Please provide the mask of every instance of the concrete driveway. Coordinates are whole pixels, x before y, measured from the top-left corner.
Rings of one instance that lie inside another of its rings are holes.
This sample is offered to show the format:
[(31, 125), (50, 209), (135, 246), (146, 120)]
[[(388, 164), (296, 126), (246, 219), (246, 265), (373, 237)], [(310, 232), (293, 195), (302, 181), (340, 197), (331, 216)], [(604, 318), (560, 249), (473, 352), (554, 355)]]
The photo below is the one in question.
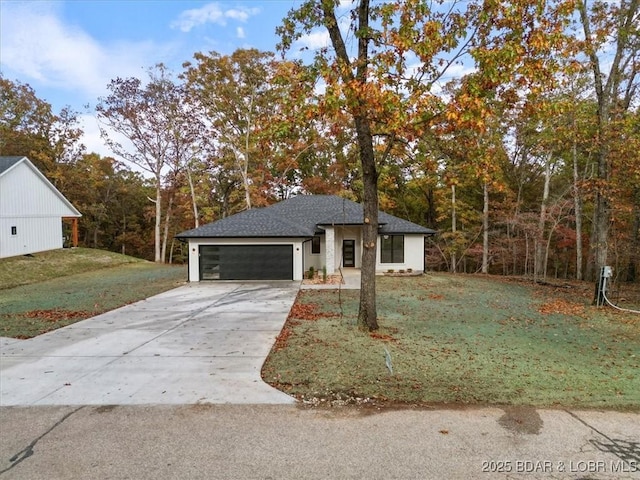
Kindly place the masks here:
[(258, 282), (246, 283), (217, 282), (213, 283), (193, 283), (29, 340), (3, 339), (0, 345), (0, 405), (114, 405), (223, 403), (246, 404), (294, 404), (294, 399), (262, 382), (260, 375), (261, 367), (284, 323), (299, 289), (299, 282)]

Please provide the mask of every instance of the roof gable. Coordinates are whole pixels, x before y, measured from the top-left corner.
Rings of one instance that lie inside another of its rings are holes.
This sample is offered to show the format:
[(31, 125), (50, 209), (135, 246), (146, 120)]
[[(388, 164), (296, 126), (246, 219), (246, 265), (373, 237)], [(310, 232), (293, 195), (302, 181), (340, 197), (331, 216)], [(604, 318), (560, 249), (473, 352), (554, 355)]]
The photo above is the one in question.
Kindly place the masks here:
[[(251, 209), (179, 234), (176, 238), (228, 237), (232, 238), (245, 237), (310, 237), (317, 233), (319, 227), (334, 225), (363, 225), (363, 209), (361, 204), (334, 195), (299, 195), (265, 208)], [(429, 235), (437, 232), (416, 224), (379, 211), (380, 232), (388, 234), (396, 233)]]
[[(23, 167), (30, 171), (45, 187), (54, 197), (58, 200), (63, 208), (62, 216), (67, 217), (82, 217), (81, 213), (62, 194), (35, 166), (27, 157), (8, 157), (0, 157), (0, 182), (9, 182), (9, 179), (13, 176), (12, 172), (18, 173), (19, 169)], [(15, 197), (20, 197), (24, 196), (21, 189), (22, 185), (11, 185), (11, 191), (7, 186), (3, 187), (4, 193), (9, 192), (3, 203), (8, 203), (7, 200), (15, 200)], [(33, 198), (31, 194), (29, 198)]]

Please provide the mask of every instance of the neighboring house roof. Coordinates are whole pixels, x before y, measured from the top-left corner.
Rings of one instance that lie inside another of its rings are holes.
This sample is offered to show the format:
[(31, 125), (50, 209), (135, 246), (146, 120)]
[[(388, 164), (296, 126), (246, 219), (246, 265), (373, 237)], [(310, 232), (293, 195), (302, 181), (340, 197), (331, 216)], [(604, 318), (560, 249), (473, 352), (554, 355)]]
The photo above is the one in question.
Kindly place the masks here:
[(81, 217), (82, 215), (46, 177), (43, 173), (39, 171), (27, 157), (13, 156), (0, 157), (0, 181), (12, 170), (18, 167), (18, 165), (23, 164), (27, 166), (60, 200), (70, 211), (63, 216), (68, 217)]
[[(252, 209), (237, 214), (176, 235), (176, 238), (239, 237), (311, 237), (322, 231), (322, 227), (333, 225), (363, 225), (363, 209), (361, 204), (337, 196), (325, 195), (299, 195), (264, 208)], [(379, 211), (380, 234), (414, 234), (433, 235), (436, 231)]]

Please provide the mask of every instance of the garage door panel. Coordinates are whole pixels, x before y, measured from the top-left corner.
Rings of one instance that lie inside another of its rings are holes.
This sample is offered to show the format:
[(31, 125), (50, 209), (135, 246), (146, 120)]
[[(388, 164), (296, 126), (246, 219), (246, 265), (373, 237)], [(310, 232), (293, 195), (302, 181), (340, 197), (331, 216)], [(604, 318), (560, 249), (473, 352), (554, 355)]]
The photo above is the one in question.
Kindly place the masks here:
[(293, 276), (293, 245), (202, 245), (200, 249), (200, 280), (280, 280), (291, 280)]

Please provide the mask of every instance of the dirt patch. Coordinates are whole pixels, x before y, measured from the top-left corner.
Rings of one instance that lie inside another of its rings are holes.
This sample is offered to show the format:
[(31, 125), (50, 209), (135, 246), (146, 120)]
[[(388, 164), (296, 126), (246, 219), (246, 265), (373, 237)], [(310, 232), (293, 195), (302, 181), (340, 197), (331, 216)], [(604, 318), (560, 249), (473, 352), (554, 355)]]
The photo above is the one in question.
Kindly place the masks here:
[(506, 429), (514, 433), (523, 434), (539, 434), (542, 428), (544, 423), (536, 409), (532, 407), (523, 406), (504, 407), (505, 414), (497, 420), (499, 424)]
[(339, 285), (344, 283), (343, 279), (341, 275), (328, 275), (326, 280), (321, 276), (316, 276), (310, 279), (306, 278), (302, 282), (302, 284), (307, 285)]
[(61, 309), (50, 309), (46, 310), (34, 310), (26, 312), (23, 315), (28, 318), (37, 319), (53, 323), (69, 319), (86, 319), (93, 315), (93, 313), (88, 311), (72, 311)]
[(109, 413), (113, 411), (117, 408), (118, 408), (117, 405), (100, 405), (102, 406), (94, 407), (93, 412), (97, 414), (102, 414)]

